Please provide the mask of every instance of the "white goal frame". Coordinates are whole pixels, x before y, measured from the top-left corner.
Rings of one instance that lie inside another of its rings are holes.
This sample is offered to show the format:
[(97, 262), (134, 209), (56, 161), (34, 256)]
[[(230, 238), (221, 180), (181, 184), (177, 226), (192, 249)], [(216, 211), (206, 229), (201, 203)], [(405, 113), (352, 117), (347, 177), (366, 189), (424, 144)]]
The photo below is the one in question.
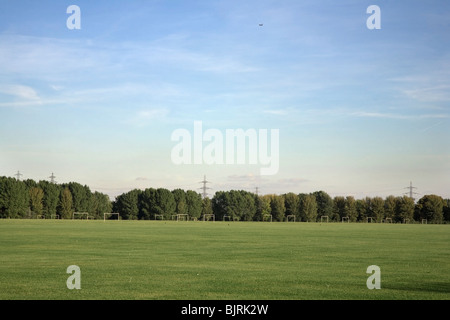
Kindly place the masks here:
[(121, 220), (120, 219), (120, 214), (118, 213), (104, 213), (104, 221), (106, 221), (106, 215), (117, 215), (117, 221)]
[(86, 219), (81, 218), (81, 220), (89, 220), (89, 213), (87, 212), (73, 212), (72, 219), (73, 220), (75, 219), (75, 215), (86, 215)]
[[(187, 214), (178, 214), (176, 215), (177, 217), (177, 222), (182, 221), (189, 221), (189, 215)], [(182, 217), (186, 219), (181, 220), (180, 218)]]
[(346, 217), (342, 217), (342, 223), (346, 222), (349, 223), (350, 221), (348, 216)]
[(427, 224), (428, 220), (427, 222), (427, 219), (422, 219), (422, 224)]
[(212, 218), (212, 221), (215, 222), (215, 215), (213, 214), (205, 214), (203, 217), (203, 221), (210, 221), (210, 218)]
[(386, 218), (382, 221), (384, 221), (384, 223), (392, 223), (392, 218)]
[(231, 216), (225, 215), (223, 217), (223, 221), (227, 221), (225, 220), (228, 219), (228, 221), (233, 221), (231, 218)]
[(263, 223), (265, 221), (269, 221), (269, 217), (270, 218), (270, 222), (272, 222), (272, 215), (270, 214), (266, 214), (264, 215), (263, 216), (263, 221), (262, 219)]
[(289, 215), (287, 216), (286, 217), (286, 222), (295, 222), (296, 220), (296, 216), (294, 215)]
[(329, 221), (329, 216), (321, 216), (321, 224), (323, 222), (323, 218), (327, 218), (326, 219), (327, 224)]
[(373, 217), (366, 217), (366, 222), (369, 223), (369, 219), (370, 219), (370, 223), (373, 223)]
[(159, 221), (160, 220), (164, 220), (164, 215), (160, 214), (155, 214), (155, 220), (159, 220), (156, 218), (160, 217)]

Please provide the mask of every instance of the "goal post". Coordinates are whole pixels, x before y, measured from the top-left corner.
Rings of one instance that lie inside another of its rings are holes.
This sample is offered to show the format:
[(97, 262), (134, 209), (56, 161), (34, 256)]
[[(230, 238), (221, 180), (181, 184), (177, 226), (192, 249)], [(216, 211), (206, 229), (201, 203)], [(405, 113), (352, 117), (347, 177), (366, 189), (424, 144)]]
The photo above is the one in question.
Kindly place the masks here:
[(178, 214), (176, 215), (177, 217), (177, 222), (180, 221), (189, 221), (189, 217), (188, 214)]
[(203, 219), (203, 221), (211, 221), (211, 219), (214, 223), (215, 219), (215, 215), (213, 214), (204, 214)]
[(321, 216), (321, 224), (323, 221), (325, 217), (326, 219), (327, 224), (329, 221), (329, 216)]
[(83, 219), (84, 221), (83, 216), (87, 217), (85, 219), (85, 220), (89, 220), (89, 213), (87, 212), (73, 212), (72, 219), (73, 220), (74, 220), (76, 215), (81, 217), (82, 221)]
[(106, 217), (107, 215), (112, 216), (117, 215), (117, 220), (120, 220), (120, 214), (118, 213), (104, 213), (104, 221), (106, 221)]
[(289, 215), (287, 216), (286, 217), (286, 222), (295, 222), (296, 220), (296, 216), (294, 215)]
[(349, 223), (349, 217), (342, 217), (342, 222), (344, 223), (345, 222)]

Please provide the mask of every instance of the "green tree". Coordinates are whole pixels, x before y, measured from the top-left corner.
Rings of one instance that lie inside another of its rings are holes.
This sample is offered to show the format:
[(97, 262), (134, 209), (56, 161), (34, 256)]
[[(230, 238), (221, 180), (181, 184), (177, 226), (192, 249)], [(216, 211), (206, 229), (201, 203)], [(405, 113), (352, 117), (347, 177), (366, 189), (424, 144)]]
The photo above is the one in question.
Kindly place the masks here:
[(443, 210), (445, 203), (442, 197), (435, 195), (425, 195), (418, 201), (417, 206), (420, 215), (420, 219), (426, 219), (430, 222), (435, 223), (443, 223)]
[(413, 221), (414, 214), (415, 204), (413, 199), (404, 195), (406, 196), (398, 197), (396, 199), (396, 212), (395, 221), (398, 222), (404, 222), (407, 220)]
[(384, 207), (385, 217), (388, 218), (392, 219), (392, 221), (394, 221), (396, 209), (396, 200), (394, 196), (393, 195), (389, 195), (391, 196), (386, 197), (384, 201)]
[(285, 218), (285, 211), (286, 213), (285, 203), (283, 195), (276, 195), (274, 194), (270, 196), (271, 201), (270, 206), (271, 204), (271, 211), (272, 217), (274, 221), (283, 221)]
[(313, 194), (316, 199), (318, 215), (319, 217), (323, 216), (327, 216), (332, 219), (333, 213), (333, 200), (326, 192), (322, 191), (318, 191), (313, 193)]
[(300, 203), (299, 207), (300, 215), (305, 221), (312, 222), (316, 222), (318, 213), (316, 200), (314, 195), (312, 194), (306, 194), (301, 196), (300, 197)]
[(194, 191), (190, 190), (188, 190), (187, 192), (186, 190), (185, 202), (186, 200), (187, 214), (192, 218), (199, 219), (202, 213), (202, 204), (203, 206), (202, 198), (200, 194)]
[(37, 187), (33, 187), (29, 189), (30, 207), (31, 211), (37, 216), (41, 216), (43, 214), (43, 210), (44, 208), (43, 203), (44, 193), (41, 188)]
[(297, 218), (296, 219), (300, 220), (300, 199), (298, 195), (294, 193), (291, 192), (284, 195), (286, 212), (286, 215), (293, 215)]
[(142, 191), (134, 189), (130, 191), (122, 194), (117, 197), (113, 205), (113, 210), (119, 213), (122, 219), (127, 220), (135, 220), (138, 218), (139, 212), (138, 200), (140, 195)]
[(91, 206), (91, 198), (92, 194), (88, 186), (84, 186), (79, 183), (75, 182), (71, 182), (64, 186), (68, 187), (72, 195), (73, 199), (73, 208), (75, 212), (88, 212), (92, 213)]
[(156, 204), (157, 198), (157, 190), (153, 188), (148, 188), (143, 191), (138, 193), (138, 219), (141, 220), (150, 220), (155, 218), (155, 210), (154, 208)]
[(384, 206), (385, 208), (384, 200), (380, 197), (375, 197), (371, 199), (370, 204), (370, 209), (371, 215), (377, 222), (381, 222), (384, 218)]
[(368, 212), (368, 206), (366, 200), (367, 199), (357, 199), (356, 202), (357, 220), (360, 221), (366, 221), (367, 216)]
[(265, 195), (261, 195), (263, 196), (257, 196), (255, 200), (256, 210), (255, 216), (255, 220), (259, 221), (263, 221), (271, 219), (269, 217), (271, 214), (271, 196)]
[(91, 210), (93, 215), (98, 219), (103, 219), (104, 217), (104, 213), (111, 213), (112, 209), (112, 204), (110, 200), (108, 195), (95, 191), (92, 196), (91, 199)]
[(163, 188), (158, 188), (156, 191), (156, 201), (153, 207), (155, 214), (162, 215), (163, 215), (165, 219), (171, 219), (172, 215), (174, 215), (175, 214), (176, 204), (174, 196), (170, 190)]
[(344, 210), (344, 214), (348, 217), (350, 221), (355, 222), (356, 222), (358, 217), (358, 213), (356, 205), (356, 201), (353, 196), (347, 196), (345, 199)]
[(336, 196), (333, 200), (333, 214), (331, 218), (334, 221), (341, 221), (342, 219), (342, 217), (346, 217), (345, 207), (346, 203), (345, 197), (341, 196)]
[(175, 209), (176, 214), (188, 214), (188, 210), (186, 200), (186, 193), (184, 190), (180, 189), (176, 189), (172, 191), (172, 192), (174, 196), (174, 199), (176, 203), (176, 211)]
[(60, 214), (62, 219), (68, 219), (72, 218), (73, 210), (73, 200), (72, 195), (69, 188), (67, 187), (61, 190), (60, 198), (59, 207)]
[(214, 214), (213, 211), (212, 204), (212, 200), (208, 197), (206, 197), (202, 199), (202, 216)]
[(27, 216), (29, 211), (29, 193), (27, 187), (25, 183), (14, 178), (6, 177), (2, 177), (0, 180), (0, 215), (5, 218), (23, 218)]
[(445, 204), (443, 210), (443, 217), (446, 222), (450, 222), (450, 199), (446, 199), (444, 200)]
[(61, 189), (59, 185), (43, 180), (38, 183), (38, 186), (42, 189), (44, 193), (43, 202), (44, 212), (45, 216), (49, 218), (57, 215), (57, 211), (60, 197)]

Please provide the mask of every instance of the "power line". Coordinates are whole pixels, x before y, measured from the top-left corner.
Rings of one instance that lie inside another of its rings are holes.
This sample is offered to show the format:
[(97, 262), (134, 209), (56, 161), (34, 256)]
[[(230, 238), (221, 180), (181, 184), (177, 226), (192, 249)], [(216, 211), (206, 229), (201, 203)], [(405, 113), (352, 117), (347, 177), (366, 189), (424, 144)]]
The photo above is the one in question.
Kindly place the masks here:
[(15, 175), (18, 181), (19, 179), (20, 181), (20, 176), (21, 176), (23, 175), (19, 172), (21, 171), (17, 171), (17, 173)]
[(53, 171), (51, 175), (49, 178), (50, 178), (50, 182), (52, 183), (56, 183), (56, 179), (55, 181), (56, 175), (55, 177)]
[(203, 199), (207, 197), (208, 196), (208, 192), (207, 194), (206, 190), (211, 189), (206, 186), (208, 182), (209, 184), (210, 182), (206, 180), (206, 176), (205, 175), (203, 181), (198, 182), (203, 184), (204, 185), (200, 188), (202, 191), (202, 195)]
[(409, 193), (409, 197), (414, 200), (413, 195), (414, 194), (419, 194), (415, 192), (413, 192), (413, 189), (418, 189), (415, 187), (413, 187), (412, 182), (410, 182), (410, 186), (409, 187), (405, 187), (405, 189), (409, 189), (409, 191), (410, 192), (404, 194), (407, 195)]

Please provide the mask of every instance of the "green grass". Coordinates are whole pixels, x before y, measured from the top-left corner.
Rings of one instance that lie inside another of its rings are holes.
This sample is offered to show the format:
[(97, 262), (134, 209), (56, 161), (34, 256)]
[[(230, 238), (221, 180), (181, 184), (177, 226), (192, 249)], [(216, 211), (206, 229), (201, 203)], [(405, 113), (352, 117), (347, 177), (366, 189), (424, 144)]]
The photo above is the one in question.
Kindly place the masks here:
[[(335, 299), (450, 299), (450, 225), (416, 225), (345, 223), (262, 223), (226, 222), (98, 221), (0, 220), (0, 299), (132, 299), (241, 300), (248, 299), (271, 300)], [(67, 275), (66, 270), (69, 265), (78, 265), (81, 269), (81, 290), (69, 290), (66, 286)], [(381, 290), (368, 290), (366, 268), (371, 265), (378, 265), (381, 269)]]

